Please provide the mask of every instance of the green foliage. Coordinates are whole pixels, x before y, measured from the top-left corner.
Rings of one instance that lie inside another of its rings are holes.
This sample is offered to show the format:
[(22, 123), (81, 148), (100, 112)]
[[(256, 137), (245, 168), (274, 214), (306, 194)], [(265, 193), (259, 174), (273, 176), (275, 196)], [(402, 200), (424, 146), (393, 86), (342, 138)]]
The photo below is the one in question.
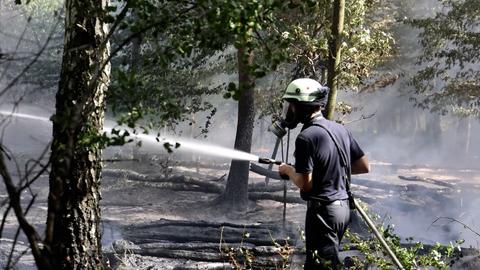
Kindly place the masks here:
[[(276, 67), (275, 72), (262, 87), (265, 91), (259, 95), (267, 95), (263, 99), (268, 103), (256, 105), (262, 109), (262, 115), (279, 112), (279, 98), (287, 85), (293, 78), (304, 77), (309, 77), (325, 82), (326, 69), (328, 58), (328, 44), (331, 37), (332, 1), (325, 0), (323, 1), (297, 1), (289, 6), (288, 10), (284, 9), (275, 16), (275, 20), (263, 31), (269, 34), (264, 43), (268, 49), (263, 54), (272, 67)], [(392, 54), (393, 38), (389, 32), (390, 24), (385, 20), (386, 14), (379, 15), (376, 10), (380, 8), (380, 4), (369, 1), (357, 0), (347, 3), (345, 17), (345, 25), (343, 34), (341, 71), (338, 84), (345, 89), (357, 89), (364, 85), (372, 83), (376, 77), (375, 68), (389, 59)], [(273, 99), (277, 101), (272, 110), (271, 103)], [(276, 100), (270, 96), (277, 96)]]
[(117, 116), (119, 124), (125, 124), (130, 127), (138, 126), (145, 131), (154, 128), (162, 127), (166, 125), (172, 126), (181, 121), (191, 121), (190, 116), (199, 111), (210, 111), (205, 124), (201, 128), (201, 133), (206, 134), (216, 110), (208, 100), (209, 96), (218, 93), (223, 85), (216, 85), (209, 79), (221, 70), (219, 62), (224, 65), (225, 61), (211, 61), (214, 57), (218, 59), (223, 58), (214, 56), (215, 49), (200, 47), (196, 39), (198, 34), (194, 21), (203, 16), (198, 6), (181, 1), (165, 1), (156, 3), (149, 1), (136, 1), (125, 7), (130, 9), (128, 15), (120, 24), (120, 28), (116, 35), (117, 39), (128, 41), (119, 56), (114, 59), (114, 67), (113, 78), (108, 98), (108, 103), (113, 113)]
[(415, 87), (417, 96), (414, 100), (418, 106), (442, 113), (459, 113), (480, 116), (480, 72), (477, 65), (480, 60), (480, 32), (478, 26), (480, 19), (480, 2), (472, 0), (448, 0), (439, 2), (441, 8), (433, 17), (412, 20), (408, 22), (422, 31), (419, 36), (423, 50), (419, 62), (421, 69), (413, 78), (412, 83)]
[[(295, 64), (293, 77), (305, 76), (317, 78), (321, 77), (321, 69), (325, 67), (328, 56), (328, 43), (331, 37), (332, 1), (324, 0), (325, 1), (302, 2), (290, 12), (284, 14), (272, 28), (277, 34), (275, 42), (281, 48), (285, 50), (286, 58)], [(346, 7), (345, 16), (345, 23), (343, 37), (343, 58), (341, 70), (342, 74), (340, 85), (347, 87), (355, 87), (362, 83), (362, 79), (370, 75), (371, 70), (377, 65), (383, 62), (390, 54), (393, 40), (388, 31), (387, 25), (380, 23), (380, 19), (372, 19), (370, 15), (376, 10), (364, 0), (350, 1)]]
[[(458, 241), (454, 243), (450, 243), (447, 247), (437, 243), (432, 246), (426, 247), (422, 242), (414, 242), (413, 237), (405, 238), (405, 242), (401, 243), (401, 239), (394, 231), (394, 224), (384, 226), (382, 225), (377, 227), (387, 243), (406, 270), (417, 269), (422, 267), (431, 266), (437, 269), (447, 269), (454, 260), (455, 251), (460, 251), (463, 241)], [(344, 237), (351, 242), (345, 248), (347, 249), (354, 246), (357, 249), (365, 256), (365, 261), (354, 260), (354, 269), (359, 269), (369, 265), (374, 265), (381, 269), (391, 269), (395, 267), (380, 243), (379, 240), (373, 237), (365, 239), (354, 233), (347, 231)]]
[[(187, 1), (160, 1), (138, 0), (112, 2), (103, 15), (105, 20), (111, 23), (112, 35), (113, 70), (111, 87), (108, 92), (108, 105), (121, 124), (146, 130), (187, 120), (194, 112), (209, 111), (214, 114), (213, 107), (209, 101), (211, 96), (222, 91), (225, 98), (239, 99), (242, 90), (233, 83), (218, 84), (214, 80), (216, 74), (223, 73), (231, 74), (235, 72), (236, 61), (233, 49), (244, 48), (255, 56), (249, 72), (257, 79), (257, 104), (263, 116), (278, 110), (278, 106), (272, 104), (272, 100), (279, 100), (279, 93), (292, 77), (303, 75), (318, 77), (328, 55), (327, 46), (330, 33), (331, 1), (288, 1), (268, 0), (246, 1), (213, 0)], [(343, 68), (345, 87), (358, 84), (373, 66), (380, 62), (379, 51), (388, 55), (390, 38), (382, 32), (384, 28), (376, 26), (365, 18), (370, 9), (368, 1), (356, 0), (347, 6), (347, 25), (345, 29), (345, 46), (350, 48)], [(60, 51), (56, 50), (44, 60), (60, 59)], [(27, 8), (36, 9), (43, 1), (31, 1)], [(38, 74), (44, 71), (45, 61), (34, 72)], [(51, 78), (32, 74), (31, 78)], [(201, 129), (204, 134), (210, 119)], [(51, 5), (59, 1), (46, 1)], [(58, 65), (59, 61), (47, 65)], [(52, 80), (51, 87), (57, 82)]]

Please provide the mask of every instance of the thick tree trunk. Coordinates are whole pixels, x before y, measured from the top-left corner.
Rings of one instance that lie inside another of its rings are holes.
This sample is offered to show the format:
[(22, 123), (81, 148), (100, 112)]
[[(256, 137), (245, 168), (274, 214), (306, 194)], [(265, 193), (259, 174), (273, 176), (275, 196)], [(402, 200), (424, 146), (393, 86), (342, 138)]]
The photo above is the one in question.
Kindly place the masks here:
[(101, 147), (94, 143), (94, 138), (99, 135), (103, 128), (105, 104), (105, 92), (109, 78), (109, 66), (100, 71), (108, 56), (108, 44), (104, 40), (107, 33), (102, 18), (102, 13), (107, 1), (94, 1), (90, 0), (80, 1), (67, 0), (66, 5), (64, 50), (60, 83), (56, 99), (56, 114), (52, 117), (53, 125), (53, 138), (51, 158), (50, 189), (48, 201), (48, 214), (46, 234), (46, 243), (53, 256), (55, 269), (102, 269), (100, 221), (99, 192), (101, 166)]
[(338, 83), (339, 68), (341, 57), (341, 53), (342, 35), (344, 23), (345, 0), (335, 0), (333, 8), (332, 31), (332, 36), (329, 45), (328, 77), (327, 80), (328, 86), (330, 87), (330, 91), (327, 106), (327, 113), (326, 117), (329, 119), (333, 119), (335, 110), (337, 93)]
[[(250, 152), (251, 148), (255, 114), (254, 107), (254, 79), (249, 71), (250, 66), (253, 60), (253, 55), (243, 49), (239, 49), (237, 54), (238, 60), (239, 84), (239, 88), (241, 95), (238, 104), (238, 121), (234, 148), (246, 152)], [(228, 208), (234, 209), (240, 211), (244, 211), (247, 209), (248, 193), (249, 161), (244, 161), (232, 160), (225, 192), (221, 197), (222, 202), (224, 202)]]

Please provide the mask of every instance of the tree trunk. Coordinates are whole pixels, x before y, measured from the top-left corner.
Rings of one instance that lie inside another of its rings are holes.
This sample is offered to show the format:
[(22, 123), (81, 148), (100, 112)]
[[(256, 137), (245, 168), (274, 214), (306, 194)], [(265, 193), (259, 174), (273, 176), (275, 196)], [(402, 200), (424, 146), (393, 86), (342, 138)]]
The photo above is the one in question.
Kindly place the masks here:
[(435, 112), (436, 113), (430, 113), (432, 114), (426, 116), (426, 121), (425, 125), (426, 129), (427, 145), (431, 147), (436, 150), (438, 150), (441, 145), (441, 137), (442, 133), (441, 124), (441, 115)]
[(108, 56), (109, 50), (108, 43), (104, 40), (107, 33), (101, 16), (107, 1), (94, 1), (90, 0), (80, 1), (66, 0), (64, 51), (59, 89), (56, 96), (56, 114), (52, 117), (53, 125), (53, 137), (51, 158), (50, 187), (48, 202), (48, 213), (46, 233), (46, 243), (52, 254), (55, 269), (102, 269), (100, 221), (99, 193), (101, 165), (101, 146), (94, 142), (103, 129), (105, 101), (105, 93), (109, 79), (110, 71), (108, 64), (101, 70)]
[(468, 115), (466, 120), (467, 122), (466, 138), (465, 145), (465, 152), (467, 160), (469, 158), (468, 155), (470, 154), (471, 136), (471, 117), (469, 116)]
[[(254, 79), (248, 70), (253, 61), (253, 54), (241, 48), (237, 51), (239, 79), (239, 90), (241, 94), (238, 104), (238, 120), (234, 148), (246, 152), (250, 152), (251, 148), (255, 114), (254, 107)], [(232, 160), (227, 182), (225, 192), (221, 197), (222, 202), (226, 204), (227, 208), (239, 211), (244, 211), (247, 209), (248, 193), (249, 161), (244, 161)]]
[(332, 36), (329, 43), (329, 50), (328, 73), (328, 77), (327, 81), (330, 91), (326, 111), (327, 109), (327, 113), (326, 117), (329, 119), (333, 119), (335, 110), (337, 93), (338, 83), (339, 68), (341, 57), (341, 49), (343, 30), (344, 22), (345, 4), (345, 0), (335, 0), (333, 8), (332, 29)]

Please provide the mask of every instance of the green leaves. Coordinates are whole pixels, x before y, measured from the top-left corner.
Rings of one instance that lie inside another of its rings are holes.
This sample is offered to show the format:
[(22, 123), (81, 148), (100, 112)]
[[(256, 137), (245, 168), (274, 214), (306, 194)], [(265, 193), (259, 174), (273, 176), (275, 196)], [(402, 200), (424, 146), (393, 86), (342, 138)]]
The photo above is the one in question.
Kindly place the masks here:
[(173, 153), (173, 150), (178, 148), (182, 145), (180, 143), (176, 142), (175, 145), (172, 144), (168, 142), (165, 142), (163, 145), (165, 149), (166, 149), (168, 153)]
[[(239, 92), (235, 83), (231, 82), (230, 82), (227, 87), (227, 93), (226, 91), (223, 96), (226, 100), (227, 99), (234, 97), (237, 92)], [(237, 99), (236, 99), (234, 100), (239, 100)]]
[(416, 100), (416, 105), (440, 112), (445, 113), (469, 112), (467, 114), (480, 116), (480, 105), (478, 101), (480, 96), (480, 72), (476, 66), (480, 59), (480, 32), (478, 28), (480, 1), (465, 1), (449, 0), (438, 2), (440, 9), (433, 17), (422, 19), (411, 20), (407, 23), (422, 30), (419, 36), (423, 51), (419, 61), (422, 68), (412, 79), (412, 85), (415, 86)]
[[(458, 241), (456, 246), (451, 243), (447, 247), (438, 243), (432, 246), (426, 246), (420, 242), (415, 242), (412, 237), (405, 238), (403, 242), (401, 238), (394, 233), (394, 224), (390, 224), (385, 227), (382, 225), (376, 227), (382, 234), (385, 240), (400, 261), (405, 269), (422, 269), (431, 265), (437, 269), (448, 269), (449, 263), (453, 260), (454, 250), (460, 250), (460, 245), (464, 241)], [(366, 261), (362, 262), (358, 260), (355, 261), (355, 270), (368, 264), (374, 265), (380, 269), (388, 270), (395, 266), (388, 260), (384, 257), (387, 255), (379, 241), (374, 237), (366, 239), (362, 238), (357, 234), (347, 231), (345, 237), (350, 240), (351, 245), (353, 245), (361, 252), (365, 255)]]
[[(269, 104), (259, 106), (270, 111), (272, 96), (285, 88), (282, 84), (297, 76), (318, 77), (328, 58), (328, 40), (330, 36), (331, 10), (331, 1), (290, 1), (268, 0), (244, 1), (216, 0), (199, 0), (192, 3), (173, 1), (154, 2), (143, 0), (127, 2), (132, 15), (127, 17), (122, 24), (123, 29), (120, 33), (127, 36), (134, 32), (144, 31), (135, 39), (140, 42), (135, 53), (133, 44), (124, 51), (122, 62), (125, 64), (116, 71), (109, 97), (112, 111), (120, 117), (120, 123), (130, 126), (137, 122), (145, 126), (155, 122), (155, 126), (181, 121), (192, 112), (211, 109), (209, 103), (202, 100), (206, 94), (217, 93), (223, 89), (223, 98), (241, 99), (242, 91), (235, 83), (226, 83), (227, 87), (221, 86), (209, 87), (212, 83), (208, 78), (215, 73), (230, 72), (236, 60), (223, 61), (210, 71), (207, 64), (219, 54), (226, 55), (234, 55), (231, 49), (242, 48), (255, 58), (249, 62), (248, 73), (255, 78), (259, 89), (266, 89), (265, 82), (273, 81), (270, 92), (257, 92), (257, 95), (267, 95), (263, 100)], [(342, 68), (344, 72), (342, 79), (345, 86), (360, 83), (363, 76), (369, 75), (369, 70), (379, 62), (378, 52), (387, 54), (389, 47), (389, 36), (377, 34), (375, 29), (371, 30), (365, 20), (367, 8), (363, 0), (356, 0), (349, 4), (345, 41), (346, 46), (356, 48), (347, 53), (346, 61)], [(281, 79), (271, 80), (278, 75)], [(133, 61), (135, 54), (138, 59)]]

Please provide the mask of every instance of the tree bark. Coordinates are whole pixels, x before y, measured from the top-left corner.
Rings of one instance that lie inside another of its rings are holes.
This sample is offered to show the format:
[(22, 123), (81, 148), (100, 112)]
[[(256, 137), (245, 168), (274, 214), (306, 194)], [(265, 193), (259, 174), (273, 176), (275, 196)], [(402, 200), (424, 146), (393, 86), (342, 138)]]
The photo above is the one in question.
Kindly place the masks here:
[[(251, 148), (255, 114), (254, 107), (254, 79), (249, 70), (253, 60), (253, 54), (241, 48), (237, 51), (239, 79), (239, 90), (241, 94), (238, 104), (238, 121), (234, 148), (246, 152), (250, 152)], [(222, 195), (220, 199), (225, 205), (229, 209), (240, 211), (246, 211), (247, 207), (248, 195), (249, 161), (244, 161), (232, 160), (225, 191)]]
[(51, 158), (50, 186), (46, 235), (46, 244), (51, 251), (55, 269), (103, 269), (102, 263), (101, 246), (99, 192), (101, 166), (101, 146), (94, 141), (102, 131), (104, 121), (105, 93), (109, 79), (110, 71), (108, 64), (101, 70), (109, 54), (109, 47), (105, 39), (107, 32), (102, 17), (106, 1), (80, 1), (66, 0), (64, 49), (59, 87), (56, 97), (56, 114), (52, 117), (53, 125), (53, 138)]
[(345, 4), (345, 0), (335, 0), (333, 8), (332, 29), (332, 37), (330, 38), (329, 47), (328, 76), (327, 81), (330, 91), (327, 106), (327, 113), (326, 117), (333, 120), (336, 103), (338, 84), (338, 76), (340, 72), (339, 69), (341, 57), (341, 51), (342, 37), (344, 22)]

